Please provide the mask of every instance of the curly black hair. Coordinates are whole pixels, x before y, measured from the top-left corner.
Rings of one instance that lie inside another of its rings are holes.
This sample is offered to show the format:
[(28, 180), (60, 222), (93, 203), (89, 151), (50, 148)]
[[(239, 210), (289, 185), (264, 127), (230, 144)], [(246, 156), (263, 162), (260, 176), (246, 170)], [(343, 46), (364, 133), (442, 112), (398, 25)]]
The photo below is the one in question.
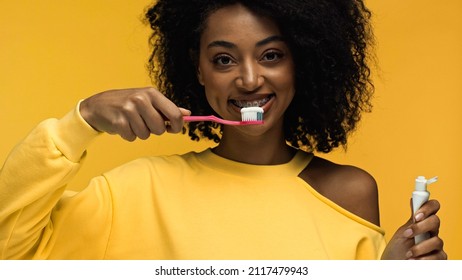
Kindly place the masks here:
[[(272, 18), (278, 25), (292, 53), (295, 66), (295, 96), (284, 116), (284, 125), (286, 141), (293, 146), (311, 151), (328, 152), (341, 145), (346, 148), (348, 134), (355, 129), (362, 113), (370, 111), (372, 106), (370, 100), (374, 90), (369, 66), (371, 50), (374, 38), (370, 23), (371, 13), (361, 0), (177, 0), (159, 0), (146, 10), (146, 18), (153, 31), (150, 40), (153, 50), (149, 60), (148, 66), (156, 86), (170, 99), (180, 107), (188, 108), (196, 114), (209, 115), (215, 113), (208, 104), (203, 86), (199, 84), (197, 77), (197, 63), (200, 38), (208, 15), (224, 6), (240, 3), (255, 13)], [(215, 123), (188, 123), (188, 134), (194, 141), (205, 137), (219, 143), (221, 135), (221, 126)]]

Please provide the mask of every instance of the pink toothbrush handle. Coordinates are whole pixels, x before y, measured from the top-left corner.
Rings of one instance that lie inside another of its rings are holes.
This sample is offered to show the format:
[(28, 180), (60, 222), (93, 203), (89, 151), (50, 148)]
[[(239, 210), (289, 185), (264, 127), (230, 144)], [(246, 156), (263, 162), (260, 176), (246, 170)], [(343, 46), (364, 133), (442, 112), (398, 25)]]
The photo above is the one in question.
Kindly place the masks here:
[(184, 116), (183, 119), (186, 122), (206, 121), (212, 121), (223, 124), (228, 125), (246, 125), (259, 124), (263, 124), (263, 121), (234, 121), (226, 120), (219, 118), (215, 116)]

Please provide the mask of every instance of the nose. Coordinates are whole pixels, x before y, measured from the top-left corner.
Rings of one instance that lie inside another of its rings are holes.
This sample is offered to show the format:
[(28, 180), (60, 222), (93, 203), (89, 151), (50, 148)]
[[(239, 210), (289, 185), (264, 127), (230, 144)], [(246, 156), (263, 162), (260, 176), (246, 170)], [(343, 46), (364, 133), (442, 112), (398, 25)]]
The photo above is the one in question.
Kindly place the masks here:
[(259, 65), (254, 62), (249, 61), (242, 64), (239, 70), (239, 76), (236, 80), (236, 86), (241, 89), (247, 91), (253, 91), (257, 89), (263, 85), (264, 79), (260, 72)]

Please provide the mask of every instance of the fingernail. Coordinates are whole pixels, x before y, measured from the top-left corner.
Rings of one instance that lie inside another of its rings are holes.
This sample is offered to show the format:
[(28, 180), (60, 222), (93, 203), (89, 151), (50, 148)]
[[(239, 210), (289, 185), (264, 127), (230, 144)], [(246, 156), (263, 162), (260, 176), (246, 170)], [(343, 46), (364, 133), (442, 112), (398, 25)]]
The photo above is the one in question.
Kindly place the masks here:
[(413, 232), (414, 231), (410, 228), (408, 229), (406, 229), (403, 233), (404, 237), (408, 238), (412, 236)]
[(415, 215), (415, 221), (417, 221), (417, 222), (422, 220), (424, 216), (424, 214), (422, 213), (417, 213), (419, 214)]
[(413, 255), (414, 254), (410, 251), (409, 250), (406, 254), (406, 258), (408, 259), (412, 257)]

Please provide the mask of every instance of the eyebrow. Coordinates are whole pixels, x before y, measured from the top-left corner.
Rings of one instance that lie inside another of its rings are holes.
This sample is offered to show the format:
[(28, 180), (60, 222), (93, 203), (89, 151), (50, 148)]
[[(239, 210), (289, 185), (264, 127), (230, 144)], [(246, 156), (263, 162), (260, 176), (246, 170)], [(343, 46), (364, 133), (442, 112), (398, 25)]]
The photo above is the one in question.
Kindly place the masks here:
[[(207, 48), (220, 47), (229, 48), (227, 49), (232, 49), (238, 47), (233, 43), (227, 41), (219, 40), (218, 41), (214, 41), (209, 44), (208, 44)], [(264, 39), (256, 43), (256, 46), (259, 47), (275, 41), (284, 41), (283, 37), (279, 35), (275, 35)]]

